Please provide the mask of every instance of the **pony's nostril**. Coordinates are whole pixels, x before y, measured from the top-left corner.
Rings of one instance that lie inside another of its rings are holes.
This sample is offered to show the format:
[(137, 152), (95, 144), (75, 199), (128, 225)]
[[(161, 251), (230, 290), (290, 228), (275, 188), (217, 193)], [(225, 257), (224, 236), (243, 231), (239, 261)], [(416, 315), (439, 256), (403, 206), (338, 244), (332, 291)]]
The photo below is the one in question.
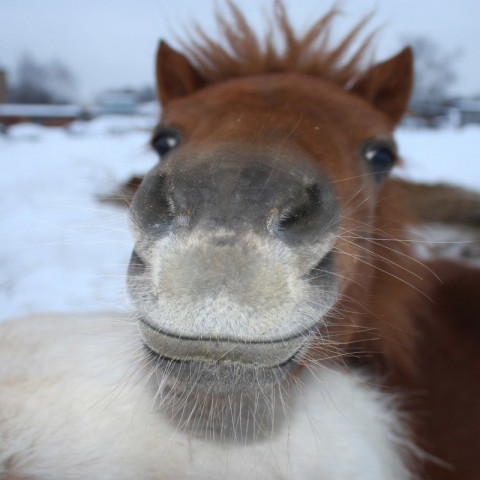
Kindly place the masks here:
[(320, 187), (317, 183), (305, 187), (296, 195), (289, 198), (287, 202), (283, 205), (281, 209), (276, 209), (272, 210), (272, 216), (278, 216), (272, 223), (276, 225), (279, 232), (294, 229), (301, 226), (306, 227), (311, 224), (313, 220), (320, 211), (322, 207), (322, 203)]
[(278, 226), (279, 230), (285, 230), (290, 228), (301, 222), (303, 220), (308, 216), (311, 205), (303, 204), (301, 205), (295, 205), (292, 207), (287, 207), (280, 213), (278, 221)]
[[(158, 174), (153, 174), (146, 177), (138, 189), (132, 201), (130, 209), (131, 215), (135, 224), (141, 225), (143, 231), (157, 235), (168, 232), (176, 222), (181, 224), (186, 222), (184, 212), (178, 212), (170, 190), (171, 190), (165, 171)], [(177, 219), (180, 215), (180, 220)]]

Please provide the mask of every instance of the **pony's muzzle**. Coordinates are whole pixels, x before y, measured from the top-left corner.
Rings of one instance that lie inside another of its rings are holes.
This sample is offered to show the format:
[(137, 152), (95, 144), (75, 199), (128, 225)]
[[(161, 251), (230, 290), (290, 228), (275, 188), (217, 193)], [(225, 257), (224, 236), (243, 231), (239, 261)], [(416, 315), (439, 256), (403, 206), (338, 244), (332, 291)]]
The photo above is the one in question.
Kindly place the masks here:
[(203, 385), (230, 391), (250, 378), (255, 383), (274, 384), (299, 363), (324, 322), (324, 318), (337, 299), (338, 288), (331, 254), (336, 241), (339, 214), (332, 185), (313, 163), (296, 153), (283, 158), (279, 155), (253, 153), (239, 158), (238, 150), (221, 150), (202, 154), (194, 159), (176, 153), (148, 175), (137, 192), (131, 208), (132, 222), (137, 234), (137, 241), (129, 268), (129, 290), (137, 308), (139, 332), (146, 347), (157, 356), (158, 365), (165, 367), (166, 376), (195, 383), (194, 378), (201, 376)]

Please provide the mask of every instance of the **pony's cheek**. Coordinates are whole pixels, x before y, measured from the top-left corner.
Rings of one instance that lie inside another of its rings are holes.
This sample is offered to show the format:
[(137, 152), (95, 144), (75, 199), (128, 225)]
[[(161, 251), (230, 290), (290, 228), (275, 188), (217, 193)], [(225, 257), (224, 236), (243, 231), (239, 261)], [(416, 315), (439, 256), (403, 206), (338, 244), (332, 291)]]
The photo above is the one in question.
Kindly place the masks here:
[(337, 288), (342, 295), (352, 282), (354, 283), (358, 280), (362, 265), (362, 258), (365, 258), (365, 252), (362, 253), (360, 249), (349, 239), (343, 239), (339, 237), (332, 250), (334, 259), (335, 273), (337, 281)]

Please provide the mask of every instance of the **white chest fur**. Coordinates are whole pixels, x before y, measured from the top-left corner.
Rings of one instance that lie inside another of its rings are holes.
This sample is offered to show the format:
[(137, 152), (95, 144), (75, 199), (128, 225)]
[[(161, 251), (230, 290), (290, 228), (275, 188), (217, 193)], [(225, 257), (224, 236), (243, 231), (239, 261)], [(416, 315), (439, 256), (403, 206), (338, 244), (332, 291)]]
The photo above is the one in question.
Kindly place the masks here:
[(145, 370), (137, 368), (142, 359), (135, 325), (120, 315), (98, 315), (70, 316), (53, 315), (32, 317), (0, 325), (0, 478), (71, 479), (152, 479), (240, 480), (245, 479), (400, 480), (413, 478), (405, 466), (401, 455), (411, 447), (397, 417), (397, 412), (391, 400), (359, 375), (317, 367), (304, 371), (289, 421), (271, 438), (247, 445), (223, 445), (192, 437), (180, 431), (153, 408), (155, 401), (146, 386)]

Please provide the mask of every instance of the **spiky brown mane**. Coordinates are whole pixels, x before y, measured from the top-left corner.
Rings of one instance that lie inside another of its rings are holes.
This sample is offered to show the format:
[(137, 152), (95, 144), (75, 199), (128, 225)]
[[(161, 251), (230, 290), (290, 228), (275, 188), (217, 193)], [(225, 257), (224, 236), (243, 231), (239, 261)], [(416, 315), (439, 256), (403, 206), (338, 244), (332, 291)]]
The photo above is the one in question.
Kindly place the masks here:
[(340, 12), (337, 8), (334, 8), (316, 22), (301, 37), (296, 34), (281, 0), (275, 0), (273, 20), (265, 37), (258, 36), (238, 8), (229, 0), (230, 19), (217, 12), (216, 19), (222, 38), (217, 42), (198, 26), (196, 30), (198, 37), (184, 43), (184, 47), (199, 72), (207, 83), (215, 83), (238, 77), (279, 72), (293, 72), (322, 77), (342, 87), (354, 81), (360, 74), (374, 34), (369, 34), (356, 48), (352, 48), (370, 17), (365, 18), (354, 27), (335, 48), (330, 46), (330, 34), (333, 22)]

